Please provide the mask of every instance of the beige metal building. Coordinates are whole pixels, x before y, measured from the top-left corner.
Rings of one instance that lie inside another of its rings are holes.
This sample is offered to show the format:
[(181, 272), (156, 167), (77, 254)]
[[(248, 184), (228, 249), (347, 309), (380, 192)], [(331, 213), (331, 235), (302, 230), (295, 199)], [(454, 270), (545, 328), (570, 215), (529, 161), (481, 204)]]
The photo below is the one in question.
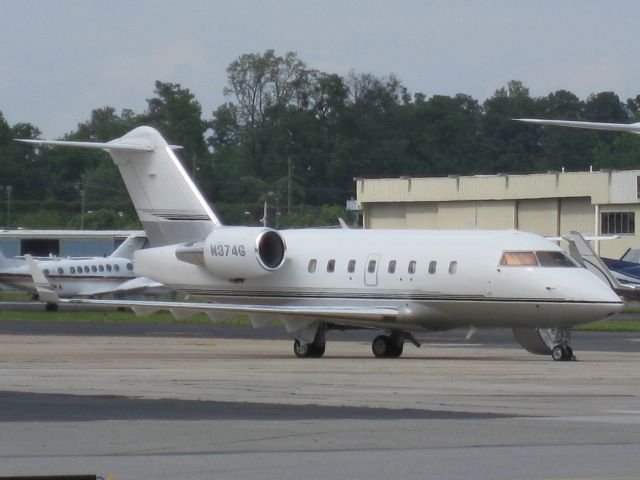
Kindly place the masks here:
[(640, 170), (623, 171), (560, 172), (526, 175), (453, 176), (436, 178), (421, 178), (357, 179), (357, 201), (362, 208), (364, 228), (487, 229), (517, 229), (547, 236), (559, 236), (576, 229), (585, 235), (618, 235), (616, 240), (595, 241), (594, 245), (601, 255), (618, 258), (629, 248), (640, 248), (640, 239), (635, 227), (635, 217), (640, 211)]

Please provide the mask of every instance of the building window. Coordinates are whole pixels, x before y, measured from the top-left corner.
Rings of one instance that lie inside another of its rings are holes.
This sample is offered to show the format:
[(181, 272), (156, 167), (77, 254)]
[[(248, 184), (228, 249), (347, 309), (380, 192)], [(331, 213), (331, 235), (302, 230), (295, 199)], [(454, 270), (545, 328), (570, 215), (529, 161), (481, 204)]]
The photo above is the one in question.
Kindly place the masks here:
[(391, 260), (389, 263), (388, 268), (388, 273), (390, 274), (394, 274), (396, 270), (396, 262), (395, 260)]
[(327, 272), (329, 273), (333, 273), (335, 270), (335, 259), (330, 259), (327, 264)]
[(601, 234), (635, 234), (635, 212), (601, 212)]
[(308, 272), (310, 273), (314, 273), (316, 269), (317, 261), (316, 259), (312, 259), (309, 261), (308, 268)]
[(349, 260), (348, 265), (348, 269), (347, 269), (349, 273), (353, 273), (355, 271), (356, 261), (352, 259), (353, 260)]
[(436, 272), (437, 262), (435, 261), (430, 261), (428, 267), (428, 273), (431, 274), (435, 274)]
[(408, 273), (410, 274), (414, 274), (416, 270), (416, 261), (413, 260), (409, 262), (408, 267)]

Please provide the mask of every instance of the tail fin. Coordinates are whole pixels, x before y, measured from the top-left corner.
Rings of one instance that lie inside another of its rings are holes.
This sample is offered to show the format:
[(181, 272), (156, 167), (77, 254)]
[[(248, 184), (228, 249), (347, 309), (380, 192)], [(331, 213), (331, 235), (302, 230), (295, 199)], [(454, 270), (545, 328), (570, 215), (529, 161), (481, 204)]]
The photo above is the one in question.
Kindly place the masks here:
[(193, 182), (173, 151), (158, 131), (150, 127), (143, 126), (135, 129), (120, 138), (104, 143), (61, 141), (19, 140), (19, 141), (44, 145), (66, 146), (99, 149), (108, 151), (119, 170), (150, 243), (151, 247), (199, 240), (205, 238), (214, 227), (222, 224)]
[(130, 235), (120, 244), (109, 257), (112, 258), (121, 258), (132, 259), (135, 252), (143, 247), (146, 238), (134, 235)]
[(587, 129), (627, 132), (631, 133), (640, 134), (640, 122), (631, 124), (608, 123), (592, 122), (572, 121), (554, 120), (532, 119), (513, 119), (517, 121), (535, 124), (539, 125), (558, 126)]

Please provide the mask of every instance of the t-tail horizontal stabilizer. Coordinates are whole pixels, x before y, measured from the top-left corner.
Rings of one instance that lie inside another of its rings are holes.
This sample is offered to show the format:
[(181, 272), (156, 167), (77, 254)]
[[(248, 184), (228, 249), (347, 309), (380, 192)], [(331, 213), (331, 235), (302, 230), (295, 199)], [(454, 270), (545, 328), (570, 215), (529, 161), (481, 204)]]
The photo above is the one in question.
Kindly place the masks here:
[(570, 235), (562, 236), (569, 244), (569, 252), (572, 257), (604, 282), (610, 285), (613, 290), (619, 295), (632, 300), (640, 300), (640, 291), (632, 287), (621, 284), (580, 233), (576, 231), (571, 231)]
[(61, 303), (61, 301), (54, 289), (38, 265), (30, 254), (25, 254), (24, 257), (28, 265), (39, 300), (46, 302), (46, 303), (57, 304)]
[(208, 204), (175, 154), (172, 146), (168, 144), (158, 131), (150, 127), (144, 126), (135, 129), (120, 138), (105, 143), (62, 141), (20, 140), (27, 143), (40, 145), (87, 148), (106, 150), (111, 156), (119, 170), (150, 243), (151, 247), (195, 241), (203, 239), (217, 226), (222, 224)]

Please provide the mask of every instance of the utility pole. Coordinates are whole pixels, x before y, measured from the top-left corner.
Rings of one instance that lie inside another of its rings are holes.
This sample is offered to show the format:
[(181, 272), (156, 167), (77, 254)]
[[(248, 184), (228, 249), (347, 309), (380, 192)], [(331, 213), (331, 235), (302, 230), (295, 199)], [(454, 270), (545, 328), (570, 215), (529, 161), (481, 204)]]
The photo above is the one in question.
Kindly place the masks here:
[(76, 183), (75, 187), (79, 192), (81, 199), (81, 222), (80, 229), (84, 231), (84, 222), (85, 202), (86, 192), (84, 183)]
[(291, 157), (289, 154), (288, 159), (288, 179), (287, 186), (288, 184), (287, 201), (287, 213), (288, 217), (291, 213), (292, 199), (291, 185), (292, 181), (292, 164)]
[(7, 197), (6, 218), (6, 227), (8, 228), (10, 227), (11, 215), (11, 199), (12, 187), (11, 185), (8, 185), (4, 186), (0, 186), (0, 190), (4, 189), (6, 192)]

